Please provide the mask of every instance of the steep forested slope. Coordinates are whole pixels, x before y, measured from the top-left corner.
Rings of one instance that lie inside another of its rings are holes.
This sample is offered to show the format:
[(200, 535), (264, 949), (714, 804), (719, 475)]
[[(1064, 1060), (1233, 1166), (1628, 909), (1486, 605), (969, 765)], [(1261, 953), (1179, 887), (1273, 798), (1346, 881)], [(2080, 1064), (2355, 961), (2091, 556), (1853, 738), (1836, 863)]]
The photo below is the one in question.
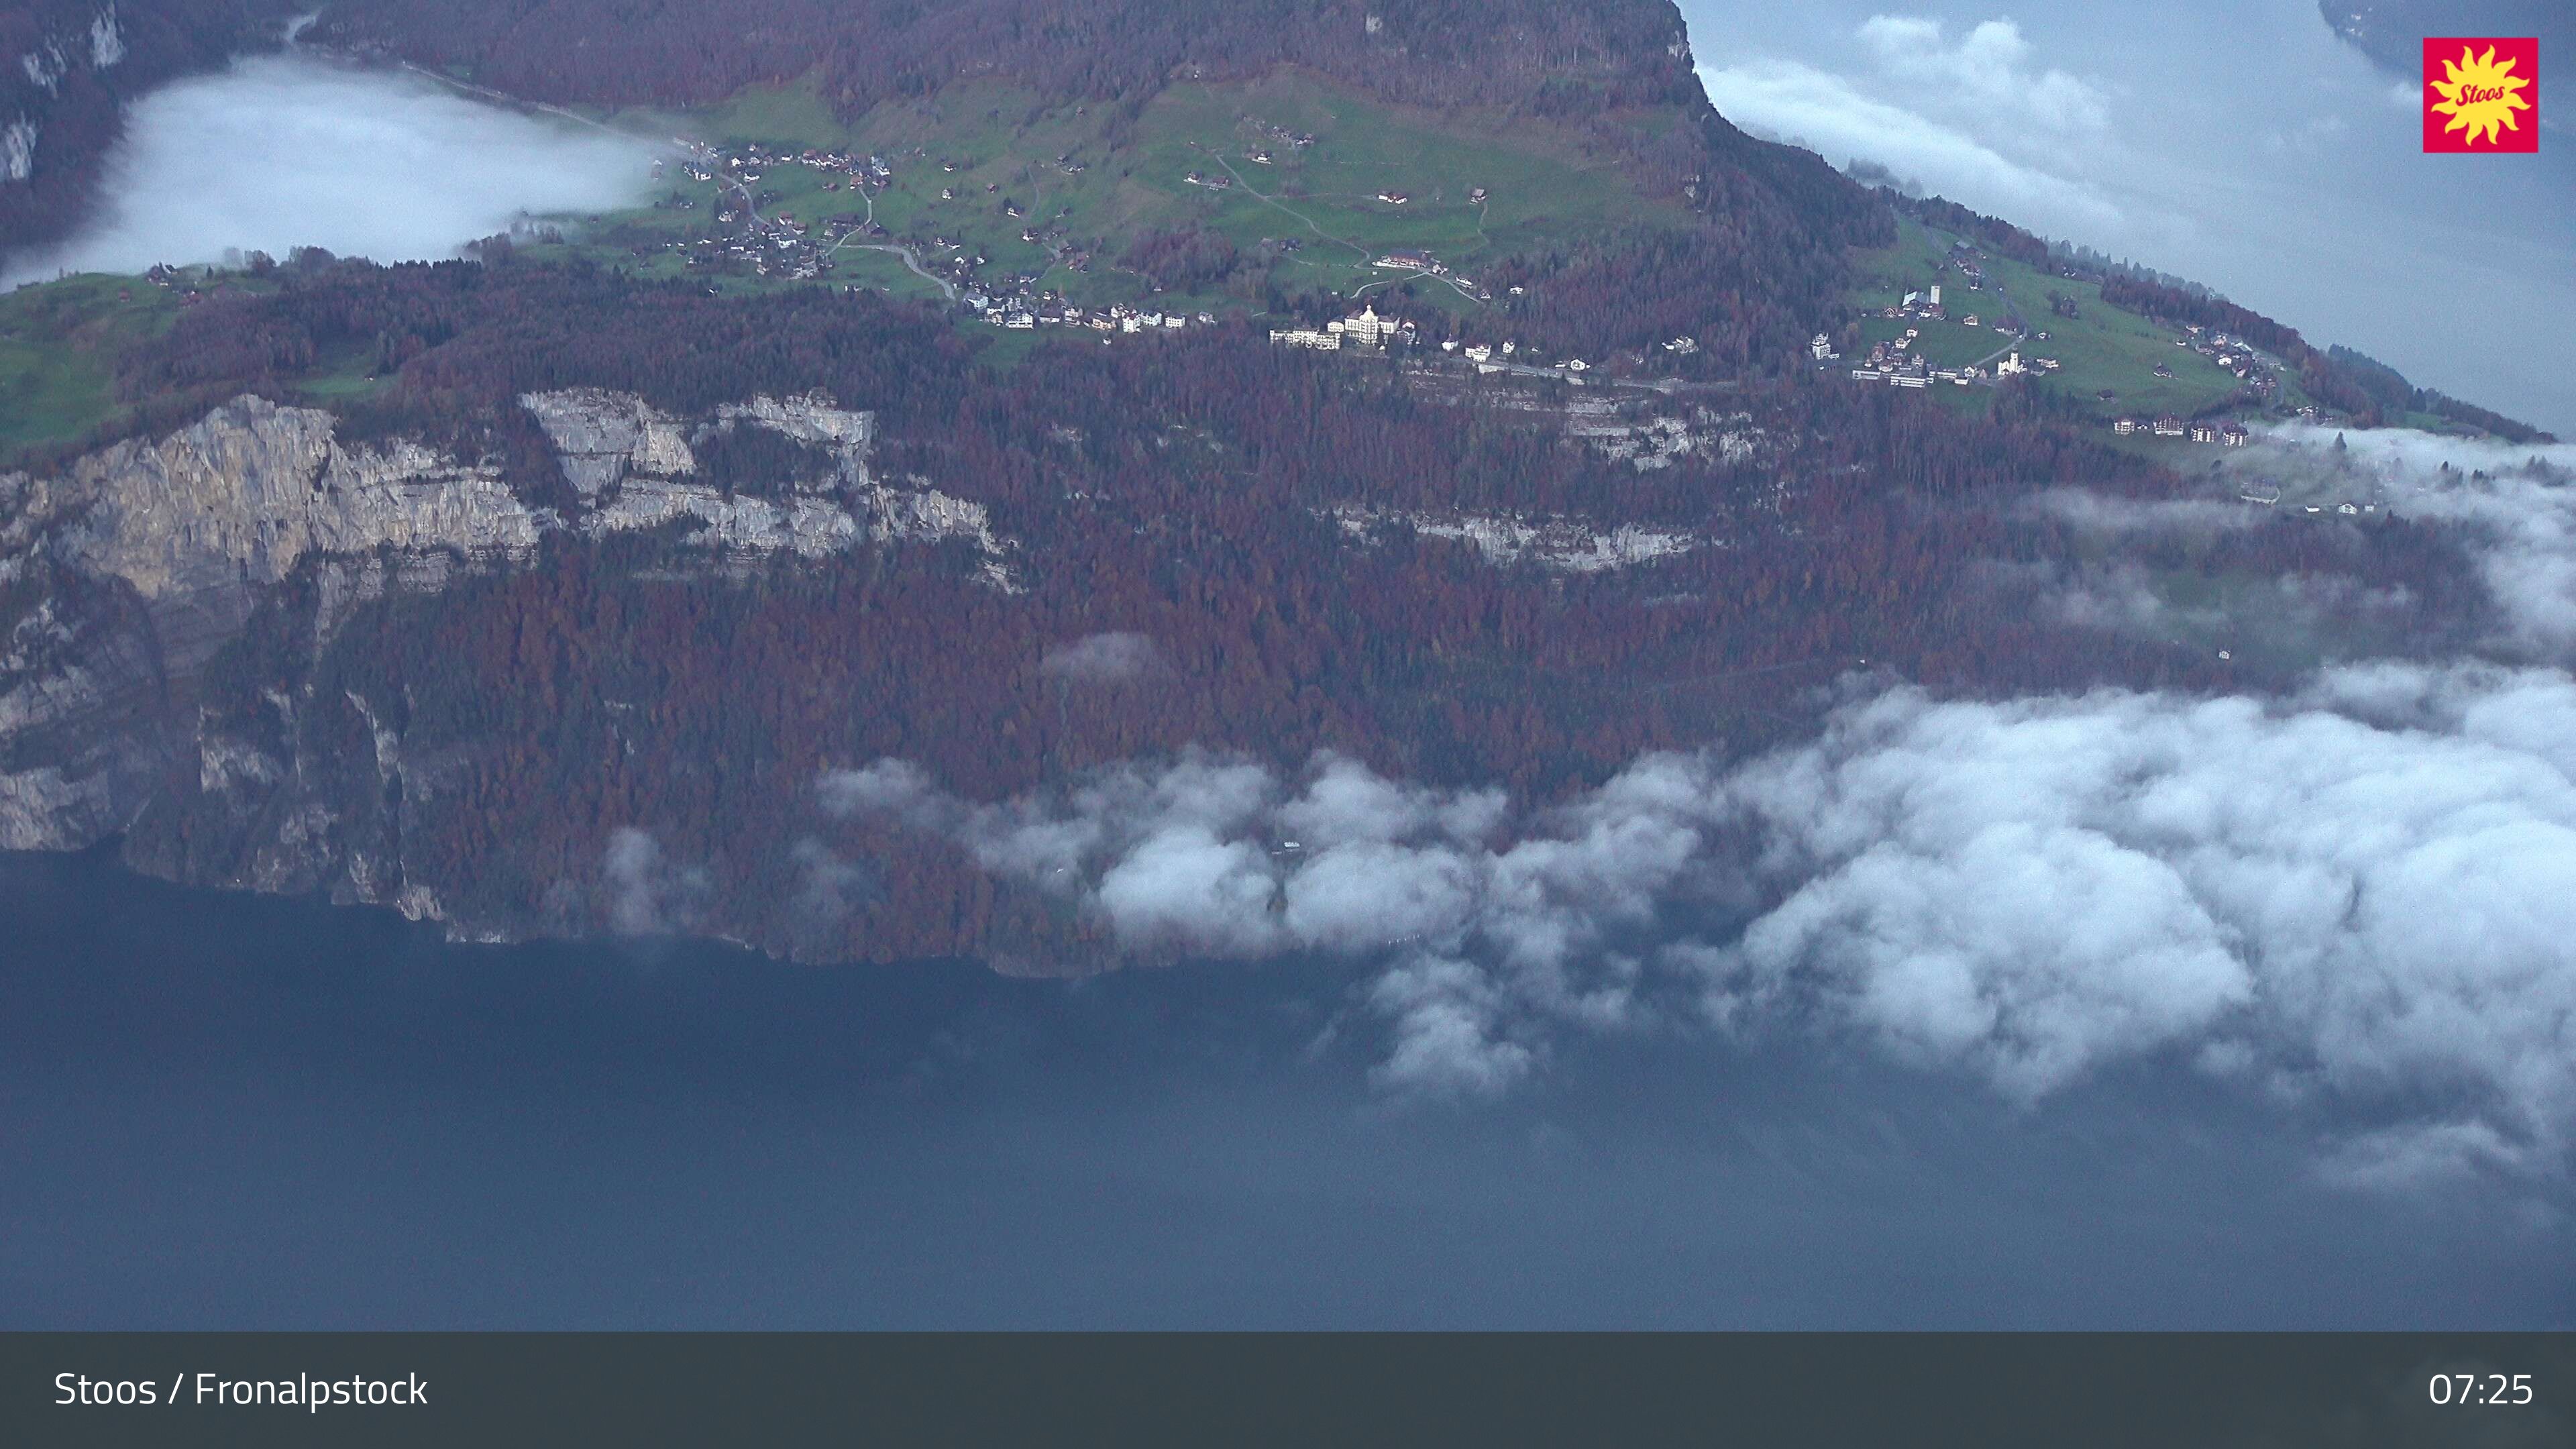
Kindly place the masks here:
[[(616, 925), (599, 852), (617, 830), (648, 834), (678, 923), (817, 957), (1023, 950), (1078, 963), (1082, 922), (994, 886), (956, 857), (821, 814), (811, 784), (822, 770), (900, 754), (981, 799), (1130, 758), (1236, 750), (1289, 768), (1325, 749), (1409, 778), (1552, 794), (1598, 781), (1644, 750), (1776, 739), (1810, 727), (1837, 676), (1874, 669), (1972, 694), (2114, 682), (2198, 686), (2289, 679), (2302, 659), (2217, 660), (2198, 643), (2111, 632), (2033, 601), (2086, 566), (2090, 544), (2028, 503), (2036, 489), (2074, 483), (2156, 497), (2177, 481), (2020, 394), (1973, 418), (1913, 396), (1804, 378), (1665, 396), (1433, 373), (1285, 351), (1236, 326), (1106, 347), (1067, 337), (1000, 371), (933, 308), (816, 289), (737, 299), (582, 268), (305, 262), (281, 270), (273, 293), (205, 304), (127, 358), (124, 385), (143, 398), (274, 392), (312, 357), (359, 343), (391, 368), (383, 388), (340, 411), (230, 407), (151, 450), (132, 443), (14, 480), (0, 503), (13, 569), (0, 693), (27, 717), (0, 758), (13, 839), (70, 845), (122, 828), (130, 859), (181, 878), (397, 902), (473, 933), (512, 935)], [(2375, 643), (2429, 649), (2476, 619), (2476, 592), (2459, 552), (2412, 524), (2322, 528), (2285, 519), (2152, 560), (2178, 579), (2332, 576), (2402, 604)], [(867, 411), (861, 453), (731, 443), (758, 418), (838, 418)], [(799, 902), (817, 861), (871, 861), (832, 913)], [(375, 498), (364, 549), (304, 531)], [(167, 563), (230, 531), (238, 547), (175, 579)]]
[(733, 0), (717, 5), (645, 0), (339, 0), (326, 8), (315, 35), (338, 44), (378, 46), (426, 64), (462, 68), (483, 84), (556, 101), (711, 102), (755, 81), (797, 75), (820, 60), (832, 93), (852, 112), (894, 95), (926, 93), (956, 79), (1005, 73), (1054, 96), (1130, 101), (1177, 79), (1253, 75), (1279, 64), (1307, 66), (1382, 95), (1435, 104), (1517, 100), (1562, 112), (1678, 99), (1692, 82), (1682, 20), (1668, 0), (1599, 0), (1574, 6), (1530, 0), (1392, 0), (1364, 5), (1338, 0), (869, 0)]
[[(1320, 353), (1274, 344), (1268, 329), (1359, 305), (1346, 291), (1280, 295), (1263, 276), (1204, 318), (1087, 317), (1012, 330), (841, 279), (675, 269), (591, 238), (390, 267), (306, 252), (233, 271), (72, 282), (7, 299), (5, 329), (73, 338), (92, 397), (51, 398), (60, 426), (14, 431), (0, 508), (0, 846), (70, 848), (121, 835), (129, 861), (186, 880), (394, 904), (472, 935), (688, 928), (817, 958), (1019, 951), (1080, 965), (1095, 927), (1059, 897), (997, 884), (952, 846), (822, 809), (823, 773), (901, 756), (970, 800), (997, 800), (1135, 760), (1235, 753), (1292, 772), (1326, 751), (1408, 779), (1559, 800), (1658, 748), (1744, 749), (1814, 728), (1846, 681), (1901, 679), (1968, 696), (2098, 685), (2281, 688), (2333, 651), (2433, 652), (2486, 625), (2474, 565), (2451, 536), (2379, 513), (2134, 538), (2119, 557), (2042, 496), (2070, 485), (2152, 506), (2191, 488), (2039, 385), (1901, 391), (1815, 368), (1807, 337), (1849, 322), (1849, 254), (1895, 235), (1892, 206), (1804, 152), (1747, 138), (1706, 107), (1671, 5), (1111, 3), (599, 5), (541, 0), (342, 0), (315, 33), (522, 94), (605, 105), (707, 101), (792, 74), (823, 138), (690, 153), (707, 210), (863, 205), (973, 252), (942, 200), (1016, 236), (1019, 171), (1075, 160), (1032, 140), (1071, 113), (1102, 152), (1084, 238), (1146, 288), (1228, 277), (1238, 218), (1167, 175), (1281, 128), (1236, 111), (1237, 85), (1286, 77), (1343, 109), (1317, 150), (1376, 158), (1477, 125), (1492, 148), (1546, 150), (1617, 214), (1541, 194), (1512, 220), (1475, 210), (1477, 305), (1434, 308), (1360, 246), (1340, 277), (1420, 327), (1417, 344)], [(2108, 615), (2091, 588), (2359, 601), (2329, 629), (2258, 650)], [(866, 143), (950, 122), (901, 156), (927, 197), (876, 174)], [(2001, 251), (2049, 260), (2035, 237), (1950, 209), (1941, 220)], [(2190, 315), (2225, 303), (2127, 280), (2137, 308)], [(2372, 381), (2356, 362), (2301, 350), (2318, 387)], [(1507, 340), (1599, 368), (1503, 364)]]

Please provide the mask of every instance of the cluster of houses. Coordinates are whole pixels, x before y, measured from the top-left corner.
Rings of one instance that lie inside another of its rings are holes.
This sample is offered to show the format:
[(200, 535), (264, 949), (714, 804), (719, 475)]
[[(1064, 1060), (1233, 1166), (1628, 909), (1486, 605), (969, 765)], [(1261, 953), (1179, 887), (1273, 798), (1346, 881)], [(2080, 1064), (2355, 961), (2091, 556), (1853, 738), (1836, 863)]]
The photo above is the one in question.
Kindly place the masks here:
[[(682, 171), (689, 179), (719, 185), (712, 233), (662, 244), (693, 269), (748, 270), (759, 276), (811, 280), (834, 270), (833, 256), (846, 245), (892, 247), (888, 228), (873, 221), (873, 197), (893, 182), (896, 162), (883, 155), (816, 149), (791, 152), (751, 144), (725, 150), (683, 139)], [(766, 172), (784, 165), (802, 165), (827, 174), (822, 191), (848, 191), (865, 209), (809, 220), (774, 208), (782, 193), (758, 188)], [(955, 288), (975, 288), (987, 260), (962, 241), (939, 235), (902, 244), (921, 270), (946, 278)], [(1023, 242), (1045, 248), (1053, 263), (1081, 273), (1092, 258), (1049, 221), (1031, 221), (1019, 234)], [(993, 279), (980, 285), (1018, 298), (1024, 310), (1035, 311), (1034, 276)], [(985, 188), (1005, 218), (1025, 219), (1024, 206), (989, 183)], [(1056, 169), (1072, 175), (1084, 167), (1068, 155), (1057, 158)], [(663, 205), (694, 210), (696, 200), (677, 193)], [(944, 158), (937, 163), (947, 173), (971, 167), (973, 163)], [(928, 164), (927, 152), (915, 147), (908, 157)], [(953, 201), (959, 189), (947, 186), (940, 195)]]
[(993, 297), (981, 292), (968, 292), (962, 304), (989, 324), (1011, 330), (1033, 330), (1043, 327), (1085, 329), (1099, 333), (1131, 335), (1177, 331), (1194, 326), (1213, 326), (1217, 319), (1210, 312), (1158, 311), (1119, 305), (1088, 309), (1067, 301), (1058, 293), (1049, 292), (1034, 302), (1025, 297)]
[[(1908, 326), (1901, 336), (1875, 342), (1869, 354), (1849, 370), (1853, 381), (1884, 382), (1897, 387), (1922, 388), (1944, 382), (1959, 386), (1999, 381), (2011, 377), (2060, 369), (2057, 358), (2036, 356), (2025, 359), (2016, 347), (1991, 365), (1971, 364), (1953, 368), (1936, 368), (1916, 348), (1921, 328)], [(1878, 315), (1886, 320), (1949, 321), (1942, 297), (1943, 287), (1939, 283), (1904, 292), (1898, 302), (1880, 309)], [(1841, 360), (1828, 335), (1818, 332), (1809, 343), (1811, 359), (1820, 365)], [(1989, 324), (1999, 342), (2008, 345), (2021, 339), (2025, 332), (2008, 317)], [(1982, 288), (1983, 275), (1968, 258), (1954, 259), (1969, 277), (1972, 290)], [(1986, 325), (1977, 313), (1969, 313), (1957, 320), (1966, 328)]]
[[(2037, 356), (2025, 359), (2015, 350), (1993, 364), (1991, 375), (1978, 366), (1936, 369), (1915, 349), (1920, 329), (1908, 327), (1902, 336), (1875, 343), (1869, 355), (1849, 370), (1853, 380), (1920, 389), (1944, 381), (1964, 386), (1978, 381), (2060, 369), (2057, 359)], [(2240, 381), (2258, 404), (2270, 403), (2278, 394), (2280, 364), (2240, 337), (2197, 324), (2185, 326), (2174, 344), (2194, 351)], [(2123, 435), (2141, 432), (2233, 446), (2245, 442), (2244, 430), (2236, 424), (2189, 423), (2171, 416), (2153, 419), (2124, 417), (2113, 422), (2114, 431)], [(1880, 308), (1877, 315), (1888, 320), (1947, 321), (1941, 285), (1905, 291), (1897, 303)], [(1971, 291), (1981, 290), (1986, 279), (1974, 248), (1955, 246), (1949, 261), (1963, 274)], [(1828, 336), (1819, 332), (1810, 342), (1811, 359), (1820, 366), (1840, 360)], [(2008, 317), (1988, 324), (2001, 340), (2016, 341), (2025, 335), (2016, 321)], [(1957, 319), (1963, 327), (1979, 327), (1983, 319), (1973, 312)], [(2152, 369), (2157, 378), (2175, 377), (2173, 368), (2159, 364)], [(2300, 408), (2302, 417), (2317, 417), (2315, 408)], [(2049, 335), (2043, 331), (2035, 338), (2044, 343)]]
[(1458, 354), (1484, 374), (1509, 371), (1554, 372), (1574, 379), (1593, 369), (1593, 364), (1577, 356), (1550, 364), (1523, 350), (1516, 341), (1507, 340), (1497, 345), (1465, 344), (1453, 339), (1440, 343), (1442, 351)]
[[(786, 212), (761, 213), (760, 207), (780, 199), (776, 190), (756, 190), (768, 171), (793, 164), (826, 173), (825, 192), (882, 190), (893, 178), (893, 164), (885, 156), (814, 148), (792, 151), (753, 143), (727, 149), (679, 138), (684, 154), (679, 166), (689, 180), (721, 186), (714, 219), (729, 230), (665, 243), (663, 249), (680, 254), (689, 269), (748, 270), (759, 276), (811, 280), (833, 271), (836, 244), (855, 233), (883, 236), (884, 228), (871, 225), (864, 213), (850, 212), (810, 223)], [(667, 204), (682, 209), (695, 209), (695, 200), (679, 195)]]
[(747, 268), (756, 275), (810, 280), (834, 270), (834, 263), (824, 249), (793, 216), (755, 219), (743, 211), (720, 212), (721, 220), (744, 222), (743, 230), (730, 235), (713, 235), (666, 243), (666, 248), (681, 255), (685, 265), (692, 269), (731, 270)]
[[(2338, 502), (2326, 502), (2295, 505), (2292, 511), (2315, 516), (2356, 518), (2376, 516), (2382, 507), (2378, 502), (2346, 499)], [(2279, 507), (2281, 500), (2280, 484), (2268, 479), (2254, 479), (2240, 490), (2239, 497), (2244, 502), (2262, 507)]]
[(1391, 250), (1378, 257), (1373, 264), (1376, 268), (1399, 271), (1417, 272), (1443, 277), (1450, 275), (1450, 269), (1427, 252), (1418, 249), (1400, 248)]
[[(1288, 127), (1266, 124), (1246, 115), (1243, 120), (1254, 127), (1265, 138), (1287, 146), (1294, 150), (1303, 150), (1314, 146), (1316, 139), (1312, 134), (1293, 130)], [(1264, 158), (1269, 154), (1265, 151), (1255, 155), (1254, 159), (1269, 164)]]
[[(194, 306), (204, 301), (204, 295), (194, 283), (189, 273), (164, 263), (156, 263), (145, 274), (146, 281), (153, 286), (174, 292), (182, 306)], [(120, 290), (120, 300), (131, 300), (130, 289)]]
[[(1898, 303), (1882, 308), (1879, 315), (1887, 319), (1918, 319), (1936, 321), (1947, 320), (1948, 315), (1942, 301), (1942, 285), (1932, 284), (1925, 289), (1905, 291)], [(1993, 330), (1999, 335), (2009, 338), (2020, 336), (2019, 330), (2007, 319), (1993, 323)], [(1961, 320), (1963, 326), (1976, 327), (1982, 325), (1978, 314), (1968, 313)]]
[[(1991, 371), (1978, 363), (1955, 368), (1936, 368), (1914, 347), (1921, 329), (1909, 327), (1902, 336), (1876, 342), (1867, 356), (1849, 371), (1853, 380), (1867, 383), (1884, 382), (1896, 387), (1925, 388), (1937, 382), (1965, 386), (2060, 368), (2059, 360), (2040, 356), (2025, 360), (2016, 348), (1994, 362)], [(1810, 341), (1811, 356), (1820, 363), (1839, 359), (1826, 334), (1818, 333)]]
[(837, 176), (824, 184), (829, 191), (849, 183), (883, 185), (892, 180), (892, 164), (883, 156), (810, 148), (794, 152), (753, 143), (730, 149), (721, 149), (706, 143), (675, 137), (684, 150), (683, 171), (690, 179), (702, 182), (722, 180), (756, 183), (767, 169), (796, 164)]
[(1884, 360), (1853, 368), (1850, 373), (1854, 380), (1865, 382), (1885, 381), (1893, 386), (1921, 389), (1939, 381), (1965, 386), (1977, 380), (1981, 370), (1973, 367), (1964, 369), (1933, 369), (1923, 357), (1917, 355)]
[(2148, 420), (2123, 415), (2110, 425), (2116, 434), (2127, 436), (2144, 432), (2157, 437), (2186, 438), (2193, 443), (2217, 443), (2226, 446), (2244, 446), (2249, 440), (2248, 430), (2239, 423), (2231, 421), (2223, 424), (2206, 420), (2185, 420), (2171, 413)]
[[(1881, 309), (1880, 316), (1889, 319), (1949, 320), (1942, 299), (1942, 286), (1934, 284), (1923, 290), (1908, 290), (1898, 303)], [(1977, 313), (1969, 312), (1957, 320), (1966, 328), (1990, 327), (1997, 337), (2009, 341), (2023, 337), (2023, 329), (2010, 317), (1999, 318), (1988, 325)], [(1908, 336), (1914, 336), (1914, 331), (1909, 329)]]
[(2189, 324), (2175, 340), (2177, 346), (2187, 348), (2209, 359), (2217, 366), (2243, 382), (2263, 401), (2268, 403), (2279, 387), (2278, 365), (2241, 338), (2197, 324)]

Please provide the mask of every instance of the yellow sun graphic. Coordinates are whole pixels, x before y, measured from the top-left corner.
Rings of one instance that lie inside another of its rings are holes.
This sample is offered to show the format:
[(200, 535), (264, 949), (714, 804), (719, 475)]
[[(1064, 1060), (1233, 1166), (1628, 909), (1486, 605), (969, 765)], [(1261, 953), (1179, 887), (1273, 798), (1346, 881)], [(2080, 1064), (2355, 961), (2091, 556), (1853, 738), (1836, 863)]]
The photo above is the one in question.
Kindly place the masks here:
[(2512, 75), (2517, 59), (2509, 57), (2498, 63), (2492, 45), (2481, 58), (2472, 47), (2464, 47), (2460, 60), (2442, 62), (2448, 78), (2429, 83), (2444, 98), (2430, 107), (2433, 112), (2450, 116), (2443, 132), (2465, 130), (2464, 142), (2475, 143), (2482, 135), (2491, 142), (2499, 139), (2501, 130), (2520, 130), (2514, 112), (2531, 110), (2530, 104), (2516, 92), (2531, 84), (2527, 78)]

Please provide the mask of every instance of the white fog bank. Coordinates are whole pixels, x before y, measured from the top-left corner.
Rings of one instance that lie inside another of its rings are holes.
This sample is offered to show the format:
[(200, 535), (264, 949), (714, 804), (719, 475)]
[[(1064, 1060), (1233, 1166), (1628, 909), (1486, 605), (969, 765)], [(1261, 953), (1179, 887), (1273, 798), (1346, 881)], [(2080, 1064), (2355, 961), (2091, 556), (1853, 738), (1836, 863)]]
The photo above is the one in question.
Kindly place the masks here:
[(2000, 702), (1942, 701), (1907, 686), (1845, 704), (1816, 741), (1736, 763), (1696, 754), (1647, 756), (1598, 789), (1552, 809), (1390, 780), (1328, 756), (1298, 780), (1246, 761), (1202, 757), (1097, 771), (1066, 790), (976, 804), (901, 760), (824, 774), (817, 789), (828, 814), (892, 821), (956, 843), (983, 871), (1067, 898), (1129, 950), (1244, 959), (1314, 953), (1376, 962), (1366, 1007), (1387, 1032), (1379, 1080), (1394, 1090), (1494, 1093), (1540, 1067), (1562, 1033), (1659, 1034), (1712, 1025), (1724, 1036), (1819, 1030), (1875, 1043), (1900, 1059), (1973, 1072), (2013, 1101), (2034, 1102), (2096, 1075), (2162, 1062), (2326, 1109), (2335, 1170), (2365, 1180), (2481, 1166), (2558, 1170), (2576, 1129), (2576, 680), (2561, 670), (2381, 663), (2330, 669), (2294, 700), (2111, 691)]
[(505, 230), (519, 217), (600, 211), (636, 203), (648, 186), (652, 144), (560, 119), (529, 116), (470, 100), (419, 76), (293, 55), (241, 59), (222, 73), (174, 83), (131, 106), (127, 133), (108, 157), (102, 203), (92, 224), (64, 244), (0, 258), (0, 286), (50, 279), (62, 271), (141, 272), (156, 263), (216, 262), (229, 249), (265, 251), (281, 259), (296, 246), (314, 246), (384, 262), (449, 257), (465, 242)]

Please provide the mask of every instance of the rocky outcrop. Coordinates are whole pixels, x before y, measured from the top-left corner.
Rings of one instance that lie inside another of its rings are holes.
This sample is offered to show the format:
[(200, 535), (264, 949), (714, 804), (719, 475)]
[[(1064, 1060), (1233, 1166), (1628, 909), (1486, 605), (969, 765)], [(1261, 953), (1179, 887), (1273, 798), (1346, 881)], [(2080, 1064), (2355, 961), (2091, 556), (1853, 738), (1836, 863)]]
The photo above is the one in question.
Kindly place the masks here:
[(145, 611), (128, 595), (47, 577), (27, 581), (47, 591), (13, 621), (0, 652), (0, 849), (70, 848), (122, 830), (169, 755), (167, 669)]
[[(595, 388), (524, 394), (519, 400), (547, 433), (568, 479), (592, 511), (580, 523), (595, 533), (654, 527), (686, 519), (703, 525), (689, 536), (705, 546), (816, 557), (845, 551), (861, 543), (966, 541), (984, 558), (986, 579), (1005, 589), (1016, 587), (1004, 559), (1008, 546), (994, 534), (983, 505), (939, 492), (916, 478), (899, 487), (875, 479), (867, 465), (875, 418), (812, 396), (778, 400), (765, 396), (719, 407), (712, 418), (692, 424), (654, 409), (635, 396)], [(762, 427), (831, 454), (837, 465), (828, 477), (794, 479), (792, 496), (776, 501), (731, 494), (693, 477), (699, 472), (693, 446), (737, 427)]]
[(1746, 412), (1722, 416), (1703, 408), (1693, 409), (1687, 418), (1669, 415), (1622, 419), (1609, 409), (1576, 407), (1568, 418), (1568, 435), (1584, 441), (1608, 458), (1628, 462), (1640, 472), (1662, 470), (1691, 457), (1731, 467), (1752, 462), (1760, 456), (1764, 435)]
[(1692, 534), (1625, 524), (1607, 528), (1572, 519), (1527, 520), (1518, 517), (1464, 513), (1446, 516), (1427, 513), (1399, 514), (1346, 506), (1331, 513), (1347, 535), (1364, 544), (1372, 541), (1386, 528), (1403, 526), (1422, 536), (1458, 540), (1473, 546), (1490, 563), (1501, 565), (1529, 562), (1556, 572), (1588, 573), (1635, 566), (1701, 546), (1704, 541)]
[(20, 115), (0, 128), (0, 182), (22, 183), (28, 180), (33, 173), (36, 145), (41, 134), (39, 127), (32, 121)]
[(520, 402), (546, 432), (565, 474), (586, 502), (614, 490), (630, 472), (668, 479), (694, 471), (695, 463), (681, 424), (633, 395), (586, 388), (522, 395)]
[[(979, 553), (988, 582), (1011, 589), (1010, 542), (996, 535), (984, 507), (911, 480), (881, 481), (868, 469), (875, 419), (820, 398), (754, 399), (694, 420), (670, 416), (631, 394), (579, 388), (520, 400), (548, 435), (579, 500), (571, 516), (527, 502), (493, 463), (466, 463), (417, 441), (343, 442), (331, 413), (245, 396), (158, 440), (128, 440), (81, 459), (53, 477), (0, 474), (0, 849), (78, 848), (130, 828), (174, 769), (210, 798), (302, 802), (241, 809), (246, 835), (232, 850), (238, 882), (266, 889), (318, 889), (432, 910), (390, 858), (399, 822), (379, 821), (363, 830), (330, 818), (332, 794), (280, 790), (297, 774), (295, 702), (278, 700), (279, 718), (254, 729), (200, 715), (195, 677), (288, 580), (301, 580), (297, 621), (317, 659), (353, 611), (393, 593), (434, 593), (475, 572), (525, 565), (549, 533), (596, 536), (682, 524), (681, 540), (719, 561), (766, 554), (819, 558), (867, 545), (962, 540)], [(769, 499), (728, 492), (700, 479), (692, 442), (738, 427), (768, 428), (829, 453), (836, 466)], [(394, 714), (352, 697), (374, 738), (375, 794), (400, 798), (422, 775), (402, 761)], [(315, 877), (327, 857), (334, 880)]]
[[(722, 405), (717, 414), (720, 427), (746, 423), (766, 427), (802, 442), (840, 450), (846, 461), (862, 463), (874, 436), (874, 414), (839, 409), (823, 397), (808, 395), (783, 402), (759, 395), (747, 403)], [(848, 481), (862, 481), (863, 469)]]
[(524, 555), (560, 518), (521, 502), (493, 467), (467, 467), (416, 443), (342, 446), (330, 413), (244, 397), (157, 442), (131, 440), (79, 460), (60, 478), (0, 477), (0, 509), (10, 516), (0, 541), (14, 563), (40, 536), (54, 560), (84, 573), (121, 578), (149, 601), (276, 583), (309, 554), (450, 549), (478, 555)]

